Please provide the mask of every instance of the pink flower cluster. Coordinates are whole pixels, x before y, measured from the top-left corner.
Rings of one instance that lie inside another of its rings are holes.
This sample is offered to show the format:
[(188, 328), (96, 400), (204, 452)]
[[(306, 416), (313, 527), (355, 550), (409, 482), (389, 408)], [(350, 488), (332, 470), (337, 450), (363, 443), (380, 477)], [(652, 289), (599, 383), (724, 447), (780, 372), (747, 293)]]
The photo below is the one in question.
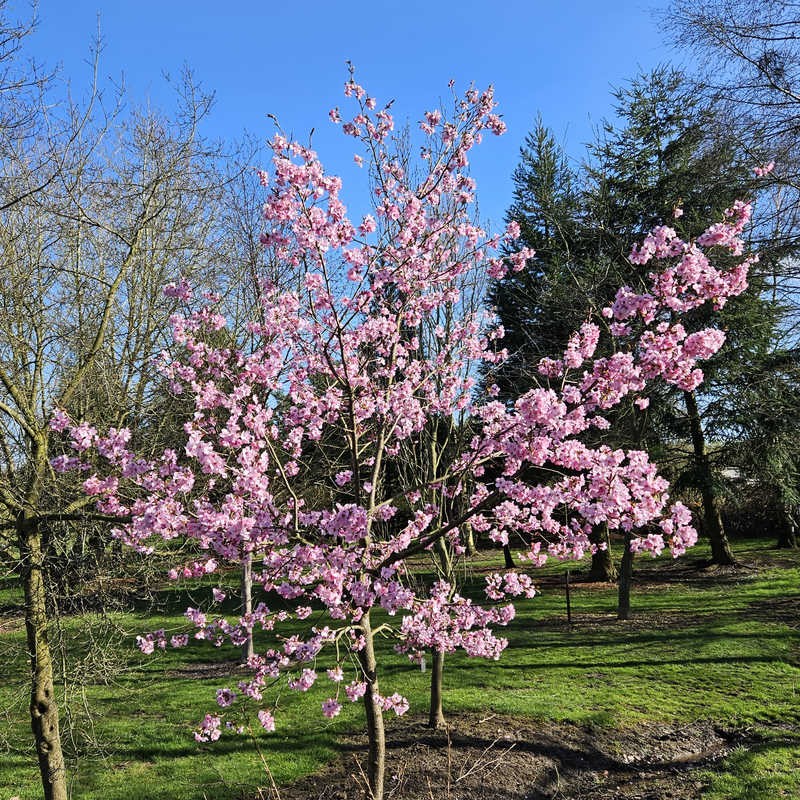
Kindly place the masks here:
[(756, 177), (763, 177), (767, 175), (773, 171), (775, 167), (775, 163), (774, 160), (769, 161), (769, 162), (759, 166), (754, 167), (753, 172)]
[(212, 742), (218, 740), (221, 734), (221, 718), (217, 715), (206, 714), (202, 722), (199, 730), (195, 732), (194, 737), (197, 742)]
[(417, 601), (412, 613), (403, 618), (399, 633), (400, 640), (397, 650), (408, 654), (411, 660), (419, 662), (427, 649), (449, 654), (460, 648), (471, 656), (497, 660), (507, 645), (507, 640), (495, 637), (489, 625), (506, 625), (514, 618), (514, 607), (510, 605), (487, 609), (474, 605), (472, 601), (457, 594), (449, 584), (439, 580), (432, 587), (428, 598)]
[(401, 716), (409, 710), (409, 704), (407, 699), (398, 693), (395, 693), (390, 696), (384, 697), (377, 694), (376, 699), (383, 711), (393, 711), (396, 716)]
[(154, 653), (156, 648), (164, 650), (167, 645), (166, 635), (163, 629), (157, 631), (136, 637), (136, 642), (141, 652), (148, 655)]

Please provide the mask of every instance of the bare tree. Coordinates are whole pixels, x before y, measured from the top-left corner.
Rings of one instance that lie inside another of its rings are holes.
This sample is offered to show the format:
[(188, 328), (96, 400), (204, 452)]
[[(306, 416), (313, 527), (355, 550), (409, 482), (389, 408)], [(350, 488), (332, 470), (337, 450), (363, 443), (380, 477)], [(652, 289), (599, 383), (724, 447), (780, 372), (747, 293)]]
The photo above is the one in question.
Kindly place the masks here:
[(66, 407), (78, 420), (87, 414), (110, 425), (129, 420), (147, 405), (157, 374), (152, 358), (162, 346), (170, 308), (160, 289), (179, 273), (198, 269), (219, 270), (214, 251), (224, 183), (217, 171), (219, 151), (206, 143), (197, 130), (212, 103), (187, 74), (179, 85), (176, 110), (170, 117), (149, 109), (124, 110), (117, 100), (108, 105), (94, 82), (83, 104), (74, 103), (56, 78), (43, 79), (19, 65), (20, 47), (31, 27), (10, 23), (0, 2), (0, 201), (0, 428), (0, 550), (12, 557), (25, 593), (25, 623), (31, 670), (31, 721), (46, 800), (66, 800), (66, 770), (61, 745), (49, 632), (48, 562), (57, 548), (54, 536), (71, 520), (84, 517), (85, 501), (55, 476), (50, 461), (58, 451), (58, 436), (49, 428), (53, 407)]
[(735, 133), (755, 165), (774, 160), (775, 168), (766, 181), (773, 188), (771, 205), (762, 204), (759, 209), (760, 225), (756, 231), (757, 243), (762, 251), (766, 248), (776, 257), (795, 254), (800, 244), (800, 61), (800, 4), (783, 0), (673, 0), (661, 16), (677, 47), (690, 49), (697, 57), (696, 88), (712, 102), (729, 133)]
[(791, 521), (798, 490), (797, 472), (800, 467), (794, 444), (796, 427), (797, 381), (784, 379), (787, 370), (795, 375), (800, 361), (800, 136), (800, 3), (783, 0), (672, 0), (662, 17), (678, 46), (691, 48), (698, 57), (697, 87), (719, 110), (726, 129), (735, 134), (754, 165), (775, 165), (759, 181), (769, 202), (760, 201), (752, 243), (762, 257), (755, 273), (762, 279), (762, 290), (780, 319), (762, 365), (743, 373), (728, 393), (715, 399), (723, 421), (721, 438), (731, 440), (733, 462), (761, 481), (768, 495), (775, 487), (781, 512)]

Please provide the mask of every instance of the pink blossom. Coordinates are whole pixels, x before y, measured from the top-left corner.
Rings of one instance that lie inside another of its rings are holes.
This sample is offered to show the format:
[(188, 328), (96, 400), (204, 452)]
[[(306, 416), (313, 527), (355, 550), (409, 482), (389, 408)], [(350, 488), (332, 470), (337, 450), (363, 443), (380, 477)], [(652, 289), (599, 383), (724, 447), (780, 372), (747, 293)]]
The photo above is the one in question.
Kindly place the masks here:
[(93, 445), (97, 438), (97, 432), (95, 428), (84, 422), (76, 426), (71, 428), (72, 438), (72, 445), (75, 451), (80, 453), (86, 451)]
[(202, 722), (199, 730), (195, 732), (194, 737), (197, 742), (203, 742), (216, 741), (220, 738), (221, 732), (220, 728), (221, 722), (221, 717), (214, 715), (206, 714)]
[(294, 690), (303, 692), (308, 691), (315, 681), (316, 681), (317, 675), (314, 670), (306, 668), (307, 669), (303, 669), (299, 677), (294, 679), (290, 679), (288, 683), (289, 687)]
[(222, 689), (217, 689), (216, 696), (217, 702), (220, 707), (228, 707), (232, 705), (236, 698), (236, 693), (227, 688)]
[(157, 647), (162, 650), (166, 648), (167, 642), (164, 630), (163, 629), (143, 635), (136, 636), (136, 643), (143, 654), (152, 654)]
[(384, 711), (393, 711), (397, 716), (401, 716), (409, 710), (409, 704), (406, 698), (397, 693), (393, 693), (390, 697), (385, 697), (381, 698), (381, 706)]
[(192, 297), (192, 290), (191, 286), (185, 278), (182, 276), (178, 282), (171, 282), (165, 286), (163, 292), (165, 297), (177, 299), (187, 303)]
[(754, 167), (753, 171), (756, 177), (763, 177), (765, 176), (774, 170), (775, 164), (774, 160), (762, 165)]
[(49, 425), (50, 429), (56, 432), (62, 432), (68, 428), (71, 425), (71, 421), (66, 412), (61, 409), (55, 409), (52, 414)]
[(351, 702), (355, 702), (362, 697), (363, 697), (367, 689), (367, 685), (365, 682), (358, 681), (345, 685), (345, 692), (348, 698)]
[(352, 474), (353, 474), (351, 470), (344, 470), (337, 473), (335, 477), (335, 482), (337, 486), (342, 487), (344, 486), (352, 480)]
[(327, 674), (330, 680), (336, 682), (341, 682), (344, 677), (341, 667), (337, 666), (337, 667), (327, 670)]
[(82, 462), (80, 458), (65, 455), (61, 455), (51, 459), (51, 464), (55, 472), (60, 473), (69, 472), (81, 468)]
[(261, 709), (257, 714), (259, 722), (263, 729), (268, 732), (275, 732), (275, 721), (272, 713), (268, 710)]
[(339, 715), (342, 707), (334, 698), (330, 698), (322, 702), (322, 710), (324, 716), (331, 719)]

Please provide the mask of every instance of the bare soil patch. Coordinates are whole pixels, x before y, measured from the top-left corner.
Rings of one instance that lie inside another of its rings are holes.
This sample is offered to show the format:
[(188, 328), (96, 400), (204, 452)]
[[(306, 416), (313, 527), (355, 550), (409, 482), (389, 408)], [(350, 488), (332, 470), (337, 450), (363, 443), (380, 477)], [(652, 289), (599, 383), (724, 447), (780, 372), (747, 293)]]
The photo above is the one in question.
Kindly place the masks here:
[[(698, 773), (746, 741), (743, 735), (703, 722), (679, 726), (650, 724), (627, 730), (558, 725), (502, 716), (453, 715), (448, 730), (430, 731), (420, 721), (395, 725), (388, 732), (387, 795), (394, 800), (616, 800), (694, 800), (704, 788)], [(368, 800), (364, 787), (365, 753), (363, 737), (343, 739), (341, 757), (325, 770), (270, 795), (281, 800)]]

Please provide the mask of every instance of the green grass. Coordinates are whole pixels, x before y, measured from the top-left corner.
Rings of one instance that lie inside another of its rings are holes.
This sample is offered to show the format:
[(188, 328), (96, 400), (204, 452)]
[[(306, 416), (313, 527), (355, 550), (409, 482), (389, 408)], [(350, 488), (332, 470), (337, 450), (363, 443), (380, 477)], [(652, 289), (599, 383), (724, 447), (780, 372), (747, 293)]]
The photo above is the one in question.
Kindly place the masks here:
[[(615, 589), (572, 584), (573, 626), (566, 624), (563, 590), (557, 578), (569, 565), (555, 565), (539, 573), (546, 587), (538, 598), (518, 604), (518, 615), (507, 630), (510, 645), (498, 663), (448, 656), (445, 678), (445, 711), (510, 714), (589, 726), (630, 727), (646, 721), (670, 723), (712, 720), (727, 728), (747, 729), (758, 741), (728, 757), (718, 770), (704, 774), (708, 800), (791, 797), (800, 795), (800, 612), (800, 555), (781, 553), (784, 564), (770, 567), (769, 542), (744, 542), (735, 547), (743, 562), (762, 562), (756, 571), (715, 578), (670, 571), (668, 582), (655, 582), (657, 567), (672, 568), (671, 559), (636, 561), (639, 579), (633, 594), (634, 619), (628, 624), (615, 620)], [(72, 659), (83, 662), (86, 684), (69, 686), (73, 717), (64, 738), (70, 759), (73, 797), (89, 800), (201, 800), (206, 797), (226, 800), (255, 795), (255, 787), (268, 786), (262, 755), (278, 784), (297, 778), (334, 757), (337, 734), (362, 730), (361, 706), (347, 704), (340, 718), (327, 724), (318, 711), (322, 700), (333, 692), (324, 675), (306, 696), (284, 690), (279, 697), (279, 731), (238, 737), (228, 733), (217, 743), (198, 746), (190, 736), (200, 717), (214, 709), (213, 690), (239, 678), (206, 677), (208, 665), (235, 663), (236, 651), (200, 644), (145, 659), (132, 646), (135, 634), (144, 630), (181, 628), (186, 595), (173, 591), (163, 595), (158, 618), (140, 613), (62, 620)], [(26, 713), (24, 636), (17, 631), (0, 635), (0, 715), (0, 797), (39, 798), (40, 794)], [(395, 653), (387, 640), (382, 646), (382, 691), (401, 691), (412, 701), (412, 712), (424, 712), (429, 676)], [(107, 685), (92, 679), (91, 649), (85, 645), (88, 630), (111, 641), (112, 679)], [(478, 597), (482, 572), (500, 563), (483, 557), (465, 591)], [(14, 602), (13, 590), (0, 585), (0, 605), (7, 610)], [(701, 548), (688, 561), (705, 557)]]

